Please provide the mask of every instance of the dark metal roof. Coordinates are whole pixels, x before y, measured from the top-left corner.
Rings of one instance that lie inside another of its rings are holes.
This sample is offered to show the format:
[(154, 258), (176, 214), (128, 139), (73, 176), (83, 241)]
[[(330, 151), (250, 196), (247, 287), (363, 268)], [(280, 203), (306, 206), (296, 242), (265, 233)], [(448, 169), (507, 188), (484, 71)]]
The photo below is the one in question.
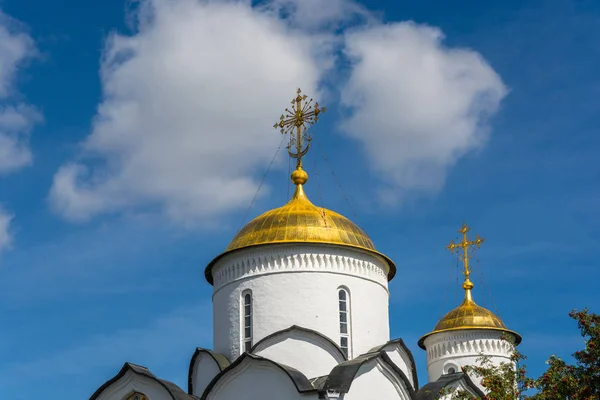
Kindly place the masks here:
[(189, 368), (188, 377), (188, 394), (193, 394), (193, 372), (194, 367), (197, 357), (201, 354), (206, 354), (210, 356), (215, 362), (218, 366), (220, 371), (222, 371), (230, 365), (229, 360), (223, 355), (212, 351), (207, 349), (200, 348), (196, 348), (196, 349), (191, 359)]
[(141, 376), (149, 378), (153, 380), (163, 387), (169, 394), (173, 400), (199, 400), (196, 396), (189, 395), (175, 384), (169, 381), (163, 380), (158, 378), (145, 367), (126, 362), (117, 375), (106, 382), (99, 388), (94, 393), (90, 398), (90, 400), (95, 400), (104, 390), (124, 376), (129, 371)]
[(319, 391), (323, 391), (323, 388), (326, 381), (328, 377), (328, 375), (325, 375), (323, 376), (310, 379), (310, 381), (312, 385), (315, 389)]
[(368, 353), (362, 355), (354, 359), (343, 362), (334, 368), (329, 375), (323, 387), (324, 390), (331, 390), (342, 393), (347, 393), (355, 377), (362, 365), (374, 360), (379, 359), (388, 364), (404, 384), (409, 392), (411, 399), (416, 394), (410, 382), (402, 370), (401, 371), (383, 350), (378, 352)]
[(232, 371), (246, 359), (250, 359), (250, 361), (261, 361), (269, 363), (281, 370), (290, 378), (299, 393), (315, 392), (316, 390), (306, 376), (294, 368), (281, 364), (269, 359), (249, 353), (243, 353), (237, 360), (220, 372), (209, 384), (200, 399), (205, 400), (212, 389), (216, 385), (218, 381), (228, 373)]
[(461, 372), (442, 375), (437, 381), (431, 382), (422, 387), (416, 394), (415, 400), (435, 400), (439, 398), (439, 395), (442, 389), (460, 380), (464, 380), (469, 388), (473, 390), (480, 398), (484, 398), (485, 394), (474, 384), (467, 374)]
[(370, 350), (369, 353), (372, 353), (382, 351), (386, 347), (390, 345), (399, 345), (407, 354), (411, 363), (412, 376), (415, 390), (419, 388), (416, 366), (412, 352), (410, 351), (401, 338), (396, 338), (398, 339), (391, 340), (384, 344), (376, 347)]
[(317, 331), (295, 325), (293, 325), (290, 327), (273, 333), (267, 336), (260, 340), (251, 348), (250, 353), (254, 353), (257, 348), (266, 341), (282, 334), (295, 331), (300, 332), (309, 333), (320, 337), (331, 344), (333, 348), (335, 348), (343, 360), (347, 360), (346, 356), (337, 343), (332, 340), (326, 336)]

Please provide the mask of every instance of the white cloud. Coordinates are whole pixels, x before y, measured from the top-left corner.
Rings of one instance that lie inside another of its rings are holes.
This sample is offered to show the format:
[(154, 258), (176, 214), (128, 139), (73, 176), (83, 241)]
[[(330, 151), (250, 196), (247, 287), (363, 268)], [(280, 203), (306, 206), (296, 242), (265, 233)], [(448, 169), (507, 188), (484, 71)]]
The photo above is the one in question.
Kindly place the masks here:
[(184, 0), (143, 0), (136, 16), (138, 31), (133, 37), (113, 34), (107, 42), (101, 68), (104, 98), (98, 109), (91, 134), (83, 144), (84, 156), (99, 157), (104, 164), (92, 167), (83, 163), (66, 164), (57, 172), (51, 192), (51, 202), (56, 210), (71, 219), (85, 219), (102, 212), (120, 211), (140, 205), (162, 207), (173, 219), (182, 220), (197, 217), (203, 220), (249, 203), (257, 187), (253, 175), (270, 161), (281, 139), (280, 133), (271, 128), (300, 85), (307, 94), (315, 96), (320, 67), (327, 64), (307, 37), (289, 28), (269, 13), (257, 11), (245, 3)]
[(0, 252), (11, 246), (12, 241), (12, 237), (10, 231), (10, 224), (12, 220), (13, 216), (5, 211), (4, 209), (0, 207)]
[(41, 115), (32, 107), (16, 99), (14, 89), (16, 75), (20, 66), (36, 54), (34, 43), (30, 36), (24, 33), (19, 23), (4, 14), (0, 10), (0, 174), (12, 172), (31, 163), (32, 156), (29, 147), (29, 135), (34, 124), (41, 120)]
[(345, 132), (363, 143), (373, 171), (378, 173), (385, 185), (381, 189), (382, 199), (394, 203), (409, 194), (432, 194), (443, 186), (447, 170), (464, 154), (483, 145), (488, 135), (488, 117), (495, 112), (507, 91), (500, 78), (478, 53), (464, 49), (452, 49), (443, 45), (443, 33), (436, 28), (405, 22), (376, 26), (354, 31), (346, 34), (345, 51), (353, 63), (349, 80), (342, 89), (342, 102), (351, 109), (351, 115), (342, 126)]
[[(136, 33), (130, 36), (110, 35), (100, 67), (104, 96), (79, 159), (63, 165), (55, 175), (50, 197), (52, 208), (70, 220), (85, 220), (97, 214), (142, 209), (161, 209), (174, 220), (208, 222), (229, 211), (246, 206), (256, 191), (258, 176), (269, 162), (281, 138), (270, 128), (299, 85), (311, 96), (323, 100), (318, 85), (328, 78), (328, 68), (352, 60), (348, 80), (341, 85), (341, 100), (352, 111), (344, 127), (346, 133), (363, 142), (372, 168), (381, 178), (381, 194), (390, 201), (409, 193), (433, 193), (443, 185), (446, 172), (459, 157), (485, 143), (488, 116), (495, 112), (507, 90), (498, 76), (475, 51), (445, 48), (440, 30), (411, 23), (380, 24), (367, 9), (349, 0), (271, 0), (254, 9), (250, 1), (142, 0), (132, 19)], [(344, 54), (338, 54), (339, 44), (344, 44)], [(337, 36), (333, 32), (340, 29), (346, 33)]]

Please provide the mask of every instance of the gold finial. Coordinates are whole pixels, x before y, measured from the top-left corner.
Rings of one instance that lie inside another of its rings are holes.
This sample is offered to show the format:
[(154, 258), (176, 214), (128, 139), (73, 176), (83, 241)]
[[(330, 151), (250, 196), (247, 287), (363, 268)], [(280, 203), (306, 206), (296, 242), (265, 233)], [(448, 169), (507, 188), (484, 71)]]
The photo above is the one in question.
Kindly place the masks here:
[(462, 242), (456, 243), (452, 240), (446, 248), (452, 252), (457, 251), (462, 248), (463, 254), (459, 255), (463, 263), (463, 273), (465, 276), (465, 280), (462, 286), (466, 292), (464, 297), (468, 300), (471, 300), (471, 290), (474, 286), (470, 279), (471, 270), (469, 266), (469, 262), (470, 256), (468, 252), (470, 246), (476, 246), (480, 249), (480, 245), (486, 240), (477, 235), (475, 241), (469, 241), (467, 237), (467, 232), (471, 229), (464, 223), (458, 232), (462, 234)]
[(307, 100), (307, 95), (301, 95), (301, 90), (298, 88), (296, 97), (291, 101), (292, 109), (290, 110), (286, 108), (286, 115), (281, 115), (279, 122), (274, 125), (274, 128), (279, 128), (282, 134), (290, 133), (290, 141), (287, 147), (290, 157), (297, 159), (297, 164), (296, 169), (292, 174), (291, 178), (295, 185), (303, 185), (308, 180), (308, 174), (302, 170), (302, 158), (308, 151), (310, 146), (311, 138), (307, 131), (309, 127), (318, 121), (318, 117), (321, 112), (325, 112), (326, 108), (320, 108), (318, 103), (312, 104), (312, 99)]

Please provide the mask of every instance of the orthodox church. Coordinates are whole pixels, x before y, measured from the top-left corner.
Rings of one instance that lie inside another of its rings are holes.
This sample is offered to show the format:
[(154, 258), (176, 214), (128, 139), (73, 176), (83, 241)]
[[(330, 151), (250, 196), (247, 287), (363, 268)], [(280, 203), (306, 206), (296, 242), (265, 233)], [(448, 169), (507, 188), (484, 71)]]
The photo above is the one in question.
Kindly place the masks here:
[(464, 301), (441, 319), (431, 332), (424, 335), (417, 344), (427, 353), (428, 383), (419, 386), (413, 355), (400, 338), (390, 338), (388, 282), (396, 276), (396, 266), (390, 258), (377, 250), (369, 236), (350, 220), (335, 212), (312, 204), (303, 190), (309, 175), (302, 169), (302, 159), (311, 144), (306, 128), (316, 122), (322, 110), (299, 91), (290, 111), (275, 126), (290, 135), (289, 155), (298, 161), (291, 177), (296, 190), (287, 204), (258, 216), (239, 231), (224, 252), (213, 259), (205, 269), (205, 278), (213, 287), (214, 349), (196, 348), (191, 357), (186, 390), (155, 376), (145, 367), (128, 363), (111, 379), (98, 388), (89, 400), (262, 400), (266, 399), (419, 400), (445, 398), (439, 391), (463, 389), (480, 398), (485, 395), (480, 382), (460, 371), (462, 366), (475, 364), (483, 353), (497, 365), (510, 360), (512, 346), (501, 337), (510, 336), (517, 345), (522, 337), (506, 327), (499, 317), (474, 302), (471, 292), (474, 285), (470, 280), (469, 249), (482, 243), (483, 238), (468, 241), (466, 224), (460, 229), (463, 241), (447, 246), (452, 251), (459, 251), (464, 265)]

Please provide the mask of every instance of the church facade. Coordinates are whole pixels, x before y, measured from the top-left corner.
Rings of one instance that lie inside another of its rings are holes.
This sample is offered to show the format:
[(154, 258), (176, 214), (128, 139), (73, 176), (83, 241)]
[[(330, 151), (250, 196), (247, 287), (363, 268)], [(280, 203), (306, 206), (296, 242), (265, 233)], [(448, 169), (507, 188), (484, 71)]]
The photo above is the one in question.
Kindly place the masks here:
[(206, 267), (205, 278), (213, 287), (214, 349), (196, 348), (190, 360), (187, 388), (183, 389), (152, 374), (147, 368), (129, 363), (92, 395), (90, 400), (260, 400), (267, 399), (414, 400), (437, 399), (442, 389), (463, 389), (478, 397), (485, 396), (480, 383), (460, 371), (462, 366), (474, 364), (481, 354), (489, 355), (494, 363), (510, 362), (511, 347), (501, 336), (511, 336), (517, 344), (521, 339), (517, 333), (509, 330), (497, 316), (472, 300), (468, 248), (480, 245), (483, 239), (467, 240), (467, 226), (462, 227), (463, 241), (447, 248), (462, 251), (465, 298), (461, 305), (444, 316), (432, 331), (421, 338), (418, 345), (426, 351), (429, 383), (419, 385), (413, 356), (402, 340), (390, 338), (388, 282), (397, 274), (393, 260), (378, 251), (366, 233), (343, 215), (311, 204), (304, 190), (309, 175), (302, 169), (302, 159), (311, 141), (306, 135), (306, 124), (314, 123), (322, 110), (309, 102), (298, 92), (292, 112), (276, 126), (293, 134), (289, 154), (298, 161), (291, 178), (296, 188), (291, 200), (284, 206), (268, 211), (253, 220), (240, 230), (223, 253), (219, 255)]

